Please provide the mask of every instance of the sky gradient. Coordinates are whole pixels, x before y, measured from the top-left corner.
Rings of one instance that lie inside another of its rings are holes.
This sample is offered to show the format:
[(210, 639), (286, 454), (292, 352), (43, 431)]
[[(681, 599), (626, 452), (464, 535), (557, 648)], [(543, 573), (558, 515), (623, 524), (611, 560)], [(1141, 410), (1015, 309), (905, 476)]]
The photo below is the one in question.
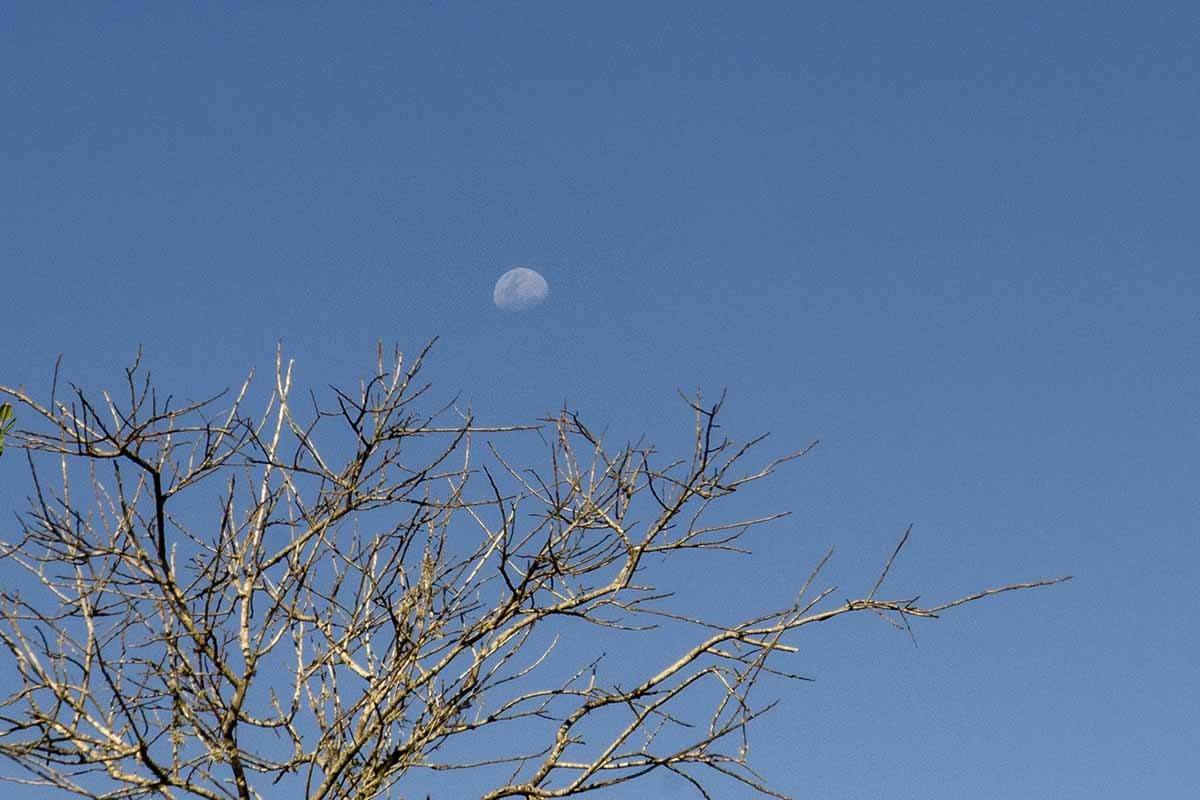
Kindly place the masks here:
[[(377, 339), (412, 349), (439, 335), (429, 372), (446, 398), (460, 392), (484, 421), (525, 422), (566, 403), (618, 439), (646, 434), (667, 449), (687, 446), (689, 419), (675, 389), (730, 390), (726, 429), (743, 438), (768, 430), (779, 453), (820, 438), (822, 445), (745, 502), (795, 516), (755, 535), (756, 557), (692, 578), (753, 614), (788, 596), (826, 546), (838, 547), (829, 575), (850, 593), (865, 587), (907, 524), (915, 533), (890, 585), (937, 599), (1012, 580), (1075, 574), (1073, 583), (981, 604), (917, 628), (918, 647), (885, 625), (858, 619), (799, 637), (804, 650), (786, 664), (819, 680), (790, 689), (754, 739), (753, 762), (784, 792), (810, 798), (1106, 798), (1195, 796), (1200, 698), (1198, 625), (1200, 202), (1200, 8), (1192, 3), (1009, 3), (995, 5), (846, 3), (817, 9), (794, 4), (412, 4), (316, 5), (11, 4), (0, 27), (0, 274), (4, 288), (0, 382), (46, 392), (58, 353), (68, 377), (90, 388), (114, 385), (139, 345), (163, 385), (192, 398), (239, 381), (249, 367), (268, 368), (280, 339), (305, 382), (346, 384), (370, 367)], [(550, 281), (549, 301), (517, 315), (496, 309), (490, 293), (499, 275), (524, 264)], [(0, 509), (9, 520), (29, 489), (23, 463), (0, 460)], [(681, 787), (651, 782), (665, 796), (689, 797)], [(638, 788), (605, 797), (648, 797)]]

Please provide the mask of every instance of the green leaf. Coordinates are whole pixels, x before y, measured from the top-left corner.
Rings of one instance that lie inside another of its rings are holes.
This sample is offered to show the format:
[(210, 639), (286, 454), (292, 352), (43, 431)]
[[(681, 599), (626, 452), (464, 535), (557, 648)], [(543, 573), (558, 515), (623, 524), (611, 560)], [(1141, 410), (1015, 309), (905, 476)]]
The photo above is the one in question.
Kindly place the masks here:
[(0, 404), (0, 454), (3, 454), (5, 434), (12, 429), (15, 423), (15, 417), (10, 403)]

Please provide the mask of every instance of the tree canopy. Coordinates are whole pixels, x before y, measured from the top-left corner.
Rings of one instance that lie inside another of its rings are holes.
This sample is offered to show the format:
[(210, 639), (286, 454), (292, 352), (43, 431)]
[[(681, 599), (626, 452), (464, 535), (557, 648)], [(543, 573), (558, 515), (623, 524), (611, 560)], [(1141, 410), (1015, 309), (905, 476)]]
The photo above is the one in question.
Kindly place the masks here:
[[(279, 355), (260, 411), (251, 411), (253, 373), (235, 390), (181, 405), (159, 390), (139, 361), (125, 371), (119, 392), (58, 391), (58, 376), (46, 402), (19, 388), (0, 387), (23, 410), (20, 430), (6, 402), (0, 416), (12, 446), (30, 455), (30, 504), (2, 546), (6, 576), (0, 596), (0, 638), (7, 695), (0, 703), (0, 753), (36, 785), (83, 797), (356, 798), (437, 796), (437, 775), (469, 773), (483, 799), (571, 797), (665, 773), (703, 798), (728, 779), (766, 797), (785, 797), (750, 767), (750, 728), (775, 703), (750, 696), (764, 677), (803, 681), (786, 663), (806, 626), (865, 611), (901, 627), (991, 595), (1052, 584), (1065, 578), (1011, 584), (936, 603), (885, 591), (886, 580), (909, 535), (885, 558), (875, 582), (850, 600), (821, 582), (828, 555), (796, 580), (794, 602), (731, 621), (680, 608), (665, 585), (683, 556), (742, 552), (751, 531), (786, 516), (781, 509), (733, 516), (729, 500), (815, 446), (755, 461), (765, 437), (734, 441), (719, 426), (723, 402), (684, 397), (694, 433), (690, 452), (666, 457), (645, 441), (612, 445), (566, 408), (529, 423), (494, 425), (454, 406), (433, 404), (420, 374), (429, 348), (411, 358), (382, 348), (358, 387), (302, 396), (293, 387), (293, 364)], [(660, 653), (652, 670), (634, 674), (600, 644)]]

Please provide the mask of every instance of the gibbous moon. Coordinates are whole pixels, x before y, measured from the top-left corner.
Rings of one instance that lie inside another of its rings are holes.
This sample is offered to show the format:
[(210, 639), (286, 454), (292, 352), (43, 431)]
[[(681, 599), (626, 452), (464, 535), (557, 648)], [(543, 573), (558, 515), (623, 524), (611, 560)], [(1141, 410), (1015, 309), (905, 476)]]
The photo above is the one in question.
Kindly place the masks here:
[(538, 305), (548, 299), (549, 287), (544, 277), (534, 270), (523, 267), (516, 267), (503, 274), (496, 283), (493, 292), (494, 303), (500, 309), (508, 311), (523, 311)]

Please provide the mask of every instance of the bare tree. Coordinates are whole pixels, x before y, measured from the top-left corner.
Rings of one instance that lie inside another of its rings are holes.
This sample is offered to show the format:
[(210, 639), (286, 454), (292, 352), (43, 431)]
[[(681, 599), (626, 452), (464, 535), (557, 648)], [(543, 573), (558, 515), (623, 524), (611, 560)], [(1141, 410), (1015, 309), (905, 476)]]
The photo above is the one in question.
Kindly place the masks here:
[[(683, 460), (664, 460), (642, 442), (612, 449), (567, 410), (531, 426), (485, 426), (450, 405), (433, 414), (418, 410), (429, 388), (416, 380), (427, 350), (410, 362), (381, 348), (372, 374), (352, 392), (333, 389), (326, 403), (293, 397), (293, 365), (279, 357), (264, 413), (249, 415), (250, 378), (235, 392), (174, 408), (138, 363), (126, 371), (120, 398), (76, 389), (42, 403), (21, 389), (0, 387), (26, 413), (8, 441), (28, 455), (31, 503), (6, 543), (0, 627), (7, 695), (0, 705), (0, 751), (33, 784), (84, 797), (313, 798), (425, 797), (434, 771), (463, 770), (480, 777), (484, 799), (569, 797), (665, 771), (708, 799), (713, 781), (736, 780), (763, 796), (782, 798), (747, 765), (747, 727), (771, 705), (751, 702), (751, 690), (765, 676), (790, 677), (775, 665), (804, 626), (867, 611), (901, 626), (998, 593), (1056, 583), (1060, 578), (1005, 586), (929, 606), (879, 594), (907, 533), (865, 595), (838, 603), (816, 585), (827, 555), (798, 587), (793, 604), (737, 622), (704, 619), (673, 607), (660, 579), (689, 551), (737, 551), (750, 530), (783, 516), (775, 512), (731, 522), (712, 516), (727, 498), (809, 449), (745, 468), (761, 437), (738, 445), (719, 434), (720, 404), (688, 400), (695, 422), (694, 446)], [(632, 680), (597, 653), (558, 644), (580, 626), (661, 647), (659, 623), (687, 627), (691, 643)], [(518, 465), (506, 447), (544, 452), (542, 469)]]

